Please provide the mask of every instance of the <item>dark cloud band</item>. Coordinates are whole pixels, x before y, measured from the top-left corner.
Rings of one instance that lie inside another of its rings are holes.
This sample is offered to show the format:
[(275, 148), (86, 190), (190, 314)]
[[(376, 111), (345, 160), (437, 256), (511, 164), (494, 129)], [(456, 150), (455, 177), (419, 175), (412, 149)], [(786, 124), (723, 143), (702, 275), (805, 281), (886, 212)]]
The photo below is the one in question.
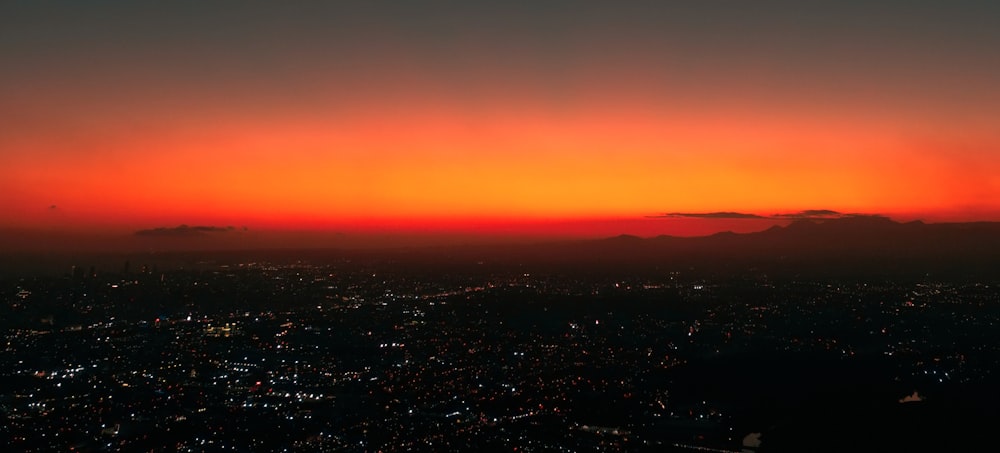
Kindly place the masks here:
[(719, 212), (695, 213), (673, 212), (660, 215), (652, 215), (646, 217), (653, 218), (684, 218), (707, 219), (739, 219), (762, 220), (803, 220), (814, 219), (819, 220), (858, 217), (882, 217), (878, 214), (842, 213), (837, 211), (824, 209), (812, 209), (791, 213), (787, 213), (773, 214), (769, 216), (762, 216), (757, 214), (725, 211)]
[(669, 218), (696, 218), (719, 219), (765, 219), (767, 218), (754, 214), (743, 213), (735, 212), (721, 212), (699, 213), (686, 213), (675, 212), (648, 217)]
[(232, 226), (221, 227), (215, 226), (195, 226), (181, 225), (176, 227), (162, 227), (150, 229), (139, 230), (135, 232), (135, 236), (152, 237), (196, 237), (208, 234), (226, 233), (237, 230)]

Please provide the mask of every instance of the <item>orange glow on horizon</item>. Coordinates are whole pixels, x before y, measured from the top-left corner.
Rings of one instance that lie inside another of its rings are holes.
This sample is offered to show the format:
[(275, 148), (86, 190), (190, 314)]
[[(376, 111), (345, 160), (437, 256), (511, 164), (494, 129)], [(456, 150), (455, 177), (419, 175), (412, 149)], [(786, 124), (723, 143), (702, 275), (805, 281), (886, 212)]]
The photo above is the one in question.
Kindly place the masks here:
[(533, 5), (376, 5), (337, 2), (329, 5), (137, 5), (65, 6), (59, 14), (33, 2), (10, 7), (1, 47), (10, 60), (0, 75), (0, 212), (0, 230), (127, 231), (181, 225), (226, 225), (276, 231), (434, 232), (533, 235), (696, 234), (716, 227), (743, 231), (766, 226), (762, 221), (649, 220), (659, 213), (731, 211), (763, 215), (820, 209), (934, 220), (1000, 220), (1000, 92), (994, 55), (1000, 36), (985, 4), (913, 9), (912, 5), (784, 4), (779, 15), (766, 6), (656, 3), (625, 5), (588, 2), (569, 8)]
[(46, 222), (45, 206), (55, 205), (78, 225), (123, 225), (230, 224), (283, 229), (378, 229), (390, 224), (402, 229), (450, 229), (507, 223), (536, 223), (550, 219), (638, 218), (670, 211), (705, 212), (731, 210), (767, 214), (813, 208), (875, 213), (919, 212), (932, 214), (977, 209), (995, 209), (1000, 164), (983, 159), (956, 160), (906, 140), (903, 133), (888, 134), (876, 127), (801, 121), (638, 114), (634, 111), (548, 116), (515, 112), (478, 121), (445, 112), (418, 111), (408, 116), (354, 118), (348, 121), (279, 122), (271, 119), (219, 126), (163, 125), (148, 134), (124, 134), (92, 140), (83, 153), (78, 142), (41, 141), (36, 152), (3, 157), (5, 167), (16, 169), (1, 185), (4, 192), (17, 194), (11, 225), (27, 226)]

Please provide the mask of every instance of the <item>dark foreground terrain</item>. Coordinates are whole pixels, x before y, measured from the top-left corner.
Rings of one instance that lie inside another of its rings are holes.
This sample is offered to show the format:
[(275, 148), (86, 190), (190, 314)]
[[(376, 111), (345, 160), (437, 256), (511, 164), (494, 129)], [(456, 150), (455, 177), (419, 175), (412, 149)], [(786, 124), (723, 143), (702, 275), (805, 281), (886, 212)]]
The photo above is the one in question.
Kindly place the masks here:
[(753, 267), (721, 274), (690, 267), (648, 267), (643, 275), (632, 272), (575, 273), (480, 265), (442, 267), (405, 265), (392, 261), (260, 262), (215, 260), (162, 269), (136, 262), (108, 267), (82, 265), (56, 274), (5, 278), (0, 287), (4, 352), (0, 357), (0, 412), (5, 442), (17, 451), (226, 451), (584, 451), (741, 451), (746, 436), (760, 441), (757, 451), (879, 451), (926, 447), (957, 452), (987, 443), (993, 434), (978, 427), (999, 418), (1000, 395), (994, 385), (1000, 362), (996, 330), (1000, 322), (1000, 282), (980, 277), (946, 278), (935, 275), (828, 277), (770, 274)]

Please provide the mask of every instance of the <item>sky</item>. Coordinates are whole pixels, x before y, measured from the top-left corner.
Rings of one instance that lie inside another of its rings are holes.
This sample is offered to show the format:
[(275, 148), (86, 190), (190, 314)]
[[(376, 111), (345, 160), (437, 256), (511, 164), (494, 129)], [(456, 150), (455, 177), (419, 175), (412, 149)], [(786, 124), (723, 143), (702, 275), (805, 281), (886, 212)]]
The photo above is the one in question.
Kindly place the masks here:
[[(544, 1), (532, 2), (441, 2), (13, 1), (0, 3), (0, 230), (119, 234), (185, 225), (235, 228), (225, 231), (326, 232), (339, 235), (522, 235), (701, 234), (717, 230), (752, 231), (773, 225), (773, 215), (819, 209), (936, 221), (1000, 220), (1000, 3), (989, 1), (776, 2)], [(666, 213), (753, 213), (766, 219), (665, 215)]]

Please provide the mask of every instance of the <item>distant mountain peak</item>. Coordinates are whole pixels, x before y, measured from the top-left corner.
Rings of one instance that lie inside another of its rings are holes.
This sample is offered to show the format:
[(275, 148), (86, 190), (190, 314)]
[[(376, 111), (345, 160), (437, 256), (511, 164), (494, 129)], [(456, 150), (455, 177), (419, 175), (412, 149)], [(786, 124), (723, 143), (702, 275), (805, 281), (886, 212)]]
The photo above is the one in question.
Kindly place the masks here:
[(643, 241), (643, 238), (635, 235), (625, 234), (621, 234), (607, 239), (611, 241), (622, 242), (630, 242)]

